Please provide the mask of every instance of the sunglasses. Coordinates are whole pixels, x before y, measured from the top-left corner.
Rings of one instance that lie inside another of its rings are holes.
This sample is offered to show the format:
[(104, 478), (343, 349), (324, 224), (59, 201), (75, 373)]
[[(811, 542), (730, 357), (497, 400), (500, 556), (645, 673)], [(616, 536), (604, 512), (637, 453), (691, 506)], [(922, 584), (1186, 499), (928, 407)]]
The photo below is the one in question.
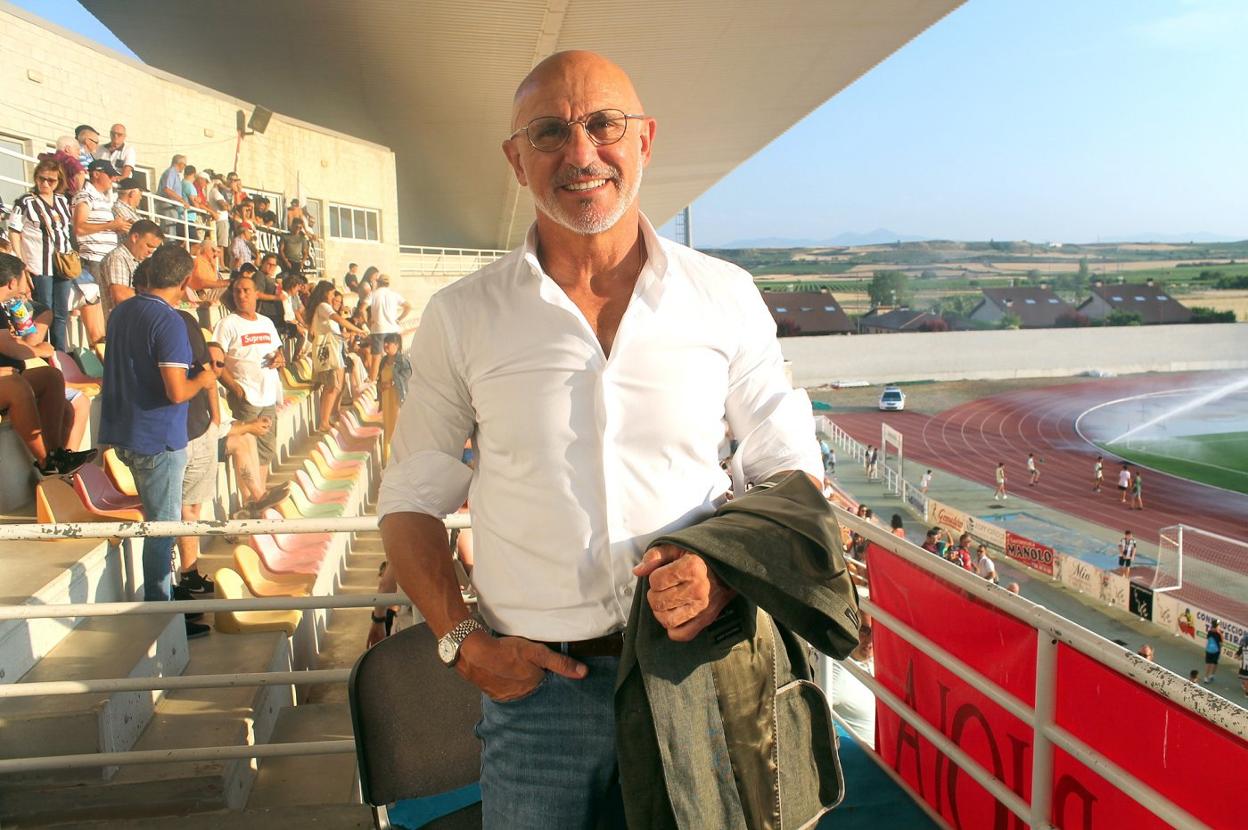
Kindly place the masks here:
[(531, 146), (542, 152), (553, 152), (562, 148), (571, 138), (573, 125), (582, 126), (591, 142), (600, 147), (616, 143), (626, 134), (628, 119), (642, 119), (647, 117), (641, 114), (627, 114), (617, 109), (605, 109), (588, 114), (579, 119), (566, 120), (555, 116), (544, 116), (533, 119), (525, 126), (515, 131), (509, 136), (509, 140), (524, 132)]
[(40, 176), (36, 178), (36, 182), (40, 183), (56, 185), (60, 181), (58, 177), (50, 177)]

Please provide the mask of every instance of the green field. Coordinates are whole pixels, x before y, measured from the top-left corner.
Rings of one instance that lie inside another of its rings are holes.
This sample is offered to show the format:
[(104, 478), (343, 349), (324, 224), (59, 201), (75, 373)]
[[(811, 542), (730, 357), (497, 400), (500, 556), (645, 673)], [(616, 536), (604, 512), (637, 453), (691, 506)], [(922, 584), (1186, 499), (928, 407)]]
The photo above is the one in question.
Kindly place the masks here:
[[(1158, 439), (1129, 439), (1124, 442), (1099, 445), (1104, 449), (1137, 464), (1163, 471), (1170, 474), (1242, 493), (1248, 494), (1248, 432), (1231, 432)], [(1149, 486), (1146, 476), (1144, 484), (1144, 497), (1147, 502)]]

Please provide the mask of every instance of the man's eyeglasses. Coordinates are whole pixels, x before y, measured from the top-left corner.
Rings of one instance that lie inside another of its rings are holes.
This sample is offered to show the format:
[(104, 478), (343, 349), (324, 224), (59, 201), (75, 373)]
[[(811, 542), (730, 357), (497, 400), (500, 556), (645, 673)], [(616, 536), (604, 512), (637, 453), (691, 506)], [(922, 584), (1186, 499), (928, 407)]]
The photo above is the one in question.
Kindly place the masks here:
[(41, 183), (55, 185), (59, 184), (59, 177), (50, 177), (40, 176), (36, 178), (36, 182)]
[(582, 125), (590, 141), (599, 146), (617, 143), (626, 133), (628, 120), (647, 118), (642, 114), (627, 114), (617, 109), (604, 109), (586, 115), (579, 119), (566, 120), (555, 116), (545, 116), (533, 119), (525, 126), (515, 131), (509, 136), (509, 140), (523, 132), (533, 148), (543, 152), (553, 152), (562, 148), (571, 138), (573, 125)]

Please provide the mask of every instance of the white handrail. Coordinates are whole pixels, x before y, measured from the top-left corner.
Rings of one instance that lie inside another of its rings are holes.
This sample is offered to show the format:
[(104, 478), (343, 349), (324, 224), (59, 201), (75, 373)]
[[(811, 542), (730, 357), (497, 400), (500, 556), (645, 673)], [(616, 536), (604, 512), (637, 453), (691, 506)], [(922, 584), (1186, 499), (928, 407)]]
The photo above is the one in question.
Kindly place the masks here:
[[(378, 516), (355, 516), (326, 518), (176, 521), (143, 521), (24, 524), (0, 525), (0, 541), (51, 541), (69, 539), (100, 539), (152, 537), (211, 536), (267, 534), (297, 534), (335, 532), (368, 532), (378, 530)], [(471, 526), (471, 513), (454, 513), (443, 519), (447, 529), (463, 529)]]
[(346, 753), (355, 752), (354, 739), (338, 740), (222, 746), (159, 750), (138, 750), (10, 759), (0, 759), (0, 774), (22, 772), (44, 771), (158, 763), (169, 763), (217, 760), (255, 759)]
[(0, 684), (0, 700), (9, 698), (71, 695), (185, 689), (234, 688), (279, 685), (315, 685), (345, 682), (350, 674), (351, 669), (323, 669), (285, 672), (276, 671), (269, 672), (137, 677)]

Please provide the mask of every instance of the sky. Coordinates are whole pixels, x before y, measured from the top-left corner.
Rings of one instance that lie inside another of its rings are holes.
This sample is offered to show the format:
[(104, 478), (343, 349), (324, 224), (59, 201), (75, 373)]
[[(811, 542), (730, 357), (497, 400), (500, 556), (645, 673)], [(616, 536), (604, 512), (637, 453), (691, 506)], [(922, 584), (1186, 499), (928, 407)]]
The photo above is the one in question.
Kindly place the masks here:
[[(898, 234), (947, 239), (1081, 242), (1203, 233), (1248, 239), (1248, 164), (1244, 163), (1248, 128), (1248, 0), (969, 0), (725, 177), (692, 205), (695, 245), (706, 247), (765, 237), (820, 239), (883, 228)], [(15, 0), (16, 4), (126, 54), (133, 54), (74, 0)]]

